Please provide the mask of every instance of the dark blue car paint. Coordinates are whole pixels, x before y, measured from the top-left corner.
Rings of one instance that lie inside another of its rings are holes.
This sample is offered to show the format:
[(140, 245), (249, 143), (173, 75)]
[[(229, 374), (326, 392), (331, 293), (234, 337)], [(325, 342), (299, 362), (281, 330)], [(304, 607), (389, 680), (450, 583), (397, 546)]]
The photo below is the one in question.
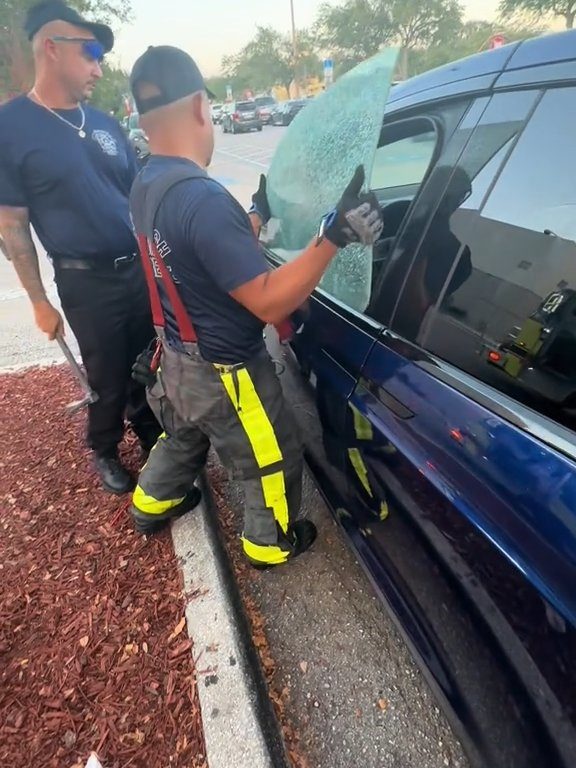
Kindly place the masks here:
[[(491, 406), (490, 398), (458, 385), (444, 365), (375, 322), (352, 311), (318, 291), (308, 304), (302, 330), (292, 343), (296, 362), (311, 386), (322, 427), (308, 425), (307, 455), (320, 487), (375, 586), (384, 599), (447, 710), (475, 765), (521, 768), (543, 765), (565, 768), (576, 765), (576, 461), (569, 448), (563, 453), (560, 427), (557, 442), (539, 439), (514, 412), (514, 402)], [(392, 90), (387, 109), (388, 120), (402, 111), (455, 96), (487, 94), (503, 88), (576, 80), (576, 33), (566, 33), (510, 46), (424, 75)], [(361, 454), (373, 496), (388, 503), (389, 519), (378, 520), (348, 462), (351, 446)], [(360, 440), (351, 427), (350, 404), (354, 406), (370, 425), (372, 438)], [(400, 271), (407, 275), (411, 262), (407, 257)], [(387, 324), (394, 329), (394, 315)]]

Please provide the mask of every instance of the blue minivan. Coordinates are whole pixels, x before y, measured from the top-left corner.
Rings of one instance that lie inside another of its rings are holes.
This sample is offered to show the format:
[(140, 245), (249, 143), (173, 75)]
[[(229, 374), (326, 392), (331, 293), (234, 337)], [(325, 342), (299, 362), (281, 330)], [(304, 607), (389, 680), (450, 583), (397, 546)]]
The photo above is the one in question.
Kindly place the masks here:
[(575, 768), (576, 756), (576, 31), (513, 44), (436, 70), (391, 88), (396, 53), (387, 51), (354, 69), (299, 115), (283, 140), (267, 176), (273, 217), (262, 240), (273, 266), (298, 254), (314, 234), (321, 215), (332, 207), (359, 162), (384, 209), (385, 232), (373, 249), (355, 246), (340, 252), (307, 305), (301, 309), (284, 380), (305, 436), (308, 463), (322, 492), (447, 712), (474, 765), (489, 768)]

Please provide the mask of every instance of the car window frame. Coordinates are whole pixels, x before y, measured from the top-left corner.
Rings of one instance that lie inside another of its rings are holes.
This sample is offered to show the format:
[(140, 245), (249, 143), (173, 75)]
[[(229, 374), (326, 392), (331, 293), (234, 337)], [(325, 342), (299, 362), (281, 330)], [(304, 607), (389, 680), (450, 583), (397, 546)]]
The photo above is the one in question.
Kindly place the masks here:
[[(397, 247), (403, 235), (411, 224), (414, 210), (419, 203), (425, 190), (427, 191), (432, 174), (444, 152), (451, 147), (452, 138), (459, 127), (476, 109), (477, 115), (471, 125), (470, 136), (474, 131), (483, 113), (491, 98), (492, 93), (458, 94), (458, 95), (432, 102), (428, 101), (401, 109), (386, 111), (381, 136), (387, 130), (407, 122), (426, 121), (433, 123), (438, 137), (434, 154), (417, 192), (413, 198), (391, 245), (388, 265), (384, 268), (373, 286), (370, 302), (363, 313), (381, 324), (382, 328), (388, 328), (392, 323), (399, 299), (389, 310), (386, 315), (376, 311), (389, 280), (391, 267), (394, 266), (396, 280), (404, 282), (410, 272), (415, 254), (406, 253), (399, 256)], [(420, 239), (424, 239), (435, 209), (431, 207)], [(453, 124), (448, 126), (442, 117), (456, 110)], [(444, 194), (445, 188), (436, 189), (439, 199)], [(457, 110), (459, 104), (462, 111)]]

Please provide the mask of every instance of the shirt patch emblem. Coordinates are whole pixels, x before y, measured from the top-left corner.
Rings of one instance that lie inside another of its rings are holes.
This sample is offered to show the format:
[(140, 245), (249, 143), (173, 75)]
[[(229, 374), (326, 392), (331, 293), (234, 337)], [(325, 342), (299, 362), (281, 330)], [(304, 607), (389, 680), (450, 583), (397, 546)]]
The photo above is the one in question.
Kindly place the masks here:
[(118, 145), (115, 139), (108, 131), (102, 130), (94, 130), (92, 133), (92, 139), (97, 142), (104, 153), (110, 156), (116, 156), (119, 154)]

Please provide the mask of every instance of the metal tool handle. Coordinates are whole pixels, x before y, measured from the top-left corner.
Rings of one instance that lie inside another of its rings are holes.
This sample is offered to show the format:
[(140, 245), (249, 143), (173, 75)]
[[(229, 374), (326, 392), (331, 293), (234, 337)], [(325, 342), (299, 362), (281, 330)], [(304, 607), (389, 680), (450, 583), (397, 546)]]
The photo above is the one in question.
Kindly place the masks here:
[(71, 368), (73, 373), (87, 395), (91, 397), (91, 402), (95, 402), (98, 398), (96, 394), (91, 388), (84, 372), (74, 356), (68, 345), (62, 336), (58, 333), (56, 339)]

